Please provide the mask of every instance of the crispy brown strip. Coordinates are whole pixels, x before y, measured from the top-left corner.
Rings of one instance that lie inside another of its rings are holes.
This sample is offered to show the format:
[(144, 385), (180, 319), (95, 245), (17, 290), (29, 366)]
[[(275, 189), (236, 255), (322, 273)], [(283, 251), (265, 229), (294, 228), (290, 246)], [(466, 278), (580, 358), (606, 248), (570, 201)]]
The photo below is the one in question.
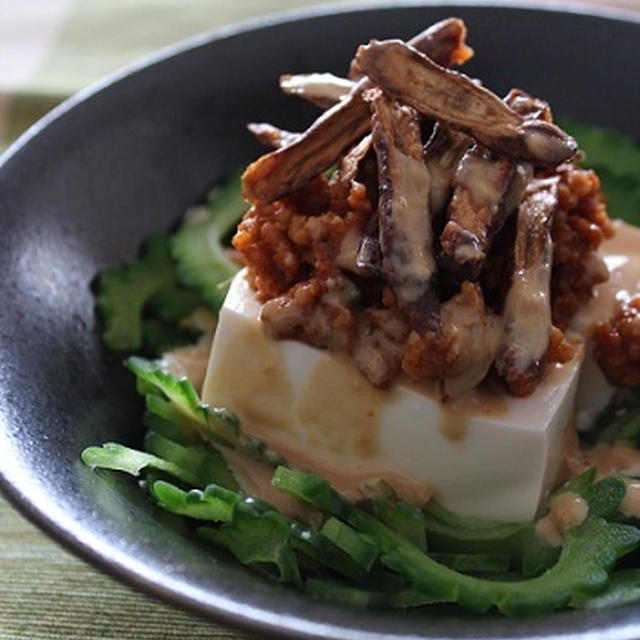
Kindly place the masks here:
[(498, 220), (502, 203), (511, 182), (515, 167), (514, 162), (504, 156), (497, 157), (485, 147), (475, 144), (464, 155), (456, 171), (454, 179), (454, 192), (448, 208), (448, 221), (440, 238), (444, 258), (443, 263), (456, 280), (468, 280), (475, 281), (479, 278), (495, 230), (499, 227)]
[(359, 170), (361, 165), (372, 151), (372, 139), (370, 133), (362, 138), (362, 140), (351, 148), (349, 152), (343, 157), (338, 170), (339, 175), (339, 179), (345, 186), (349, 186), (352, 180), (356, 179)]
[(362, 95), (361, 88), (367, 84), (366, 79), (357, 84), (351, 93), (342, 101), (322, 114), (294, 143), (263, 156), (250, 165), (243, 175), (243, 196), (251, 202), (270, 202), (301, 187), (314, 177), (333, 164), (342, 151), (352, 142), (367, 133), (369, 127), (367, 106)]
[(552, 329), (550, 297), (550, 285), (552, 254), (551, 225), (558, 206), (558, 193), (559, 177), (532, 180), (529, 184), (518, 212), (517, 231), (515, 247), (513, 279), (505, 301), (504, 314), (505, 327), (495, 362), (496, 369), (511, 392), (517, 395), (526, 395), (532, 392), (544, 371), (545, 358)]
[[(463, 21), (458, 18), (448, 18), (434, 24), (413, 38), (409, 42), (413, 47), (427, 55), (435, 62), (444, 67), (463, 64), (473, 57), (474, 50), (465, 43), (467, 32), (466, 26)], [(356, 81), (360, 80), (364, 75), (359, 67), (355, 57), (350, 64), (349, 79)]]
[(356, 260), (357, 267), (371, 273), (381, 272), (382, 268), (382, 258), (379, 239), (378, 215), (376, 210), (369, 219), (362, 238), (360, 244)]
[(269, 123), (248, 123), (247, 128), (260, 142), (266, 146), (277, 149), (293, 143), (297, 139), (300, 134), (281, 129)]
[[(443, 265), (455, 279), (475, 281), (479, 278), (494, 237), (500, 230), (507, 219), (519, 206), (525, 187), (533, 172), (531, 163), (514, 161), (506, 156), (497, 156), (484, 146), (476, 144), (463, 156), (454, 178), (454, 192), (448, 208), (448, 220), (440, 239), (443, 252)], [(552, 119), (548, 104), (514, 88), (505, 98), (505, 103), (525, 119), (543, 119), (548, 122)]]
[(431, 179), (430, 208), (434, 219), (443, 211), (452, 191), (452, 180), (459, 162), (461, 158), (472, 142), (470, 138), (464, 134), (453, 130), (440, 123), (436, 123), (432, 134), (425, 147), (425, 161), (430, 173)]
[(329, 73), (309, 73), (307, 74), (286, 74), (281, 76), (279, 80), (280, 87), (284, 93), (300, 97), (324, 109), (330, 108), (338, 102), (352, 90), (354, 84), (351, 80), (339, 77)]
[(508, 106), (525, 119), (540, 120), (547, 122), (552, 122), (552, 117), (550, 105), (545, 101), (535, 97), (520, 89), (514, 88), (505, 96), (504, 101)]
[[(263, 156), (249, 166), (243, 176), (243, 193), (246, 199), (252, 202), (262, 201), (270, 202), (301, 187), (314, 177), (333, 164), (343, 150), (369, 130), (369, 111), (361, 93), (372, 86), (368, 78), (364, 78), (355, 84), (351, 92), (332, 108), (322, 114), (294, 143)], [(435, 24), (411, 41), (426, 47), (422, 50), (429, 56), (432, 47), (441, 63), (451, 63), (468, 58), (471, 52), (464, 43), (466, 28), (462, 20), (452, 19)]]
[(358, 49), (357, 58), (361, 67), (370, 78), (392, 98), (412, 106), (425, 115), (471, 135), (479, 142), (495, 152), (508, 155), (519, 160), (528, 160), (543, 166), (554, 166), (575, 154), (578, 147), (574, 139), (553, 124), (539, 120), (526, 120), (510, 108), (493, 93), (475, 83), (467, 76), (441, 67), (415, 49), (399, 40), (391, 40), (379, 42), (375, 41)]
[(382, 270), (395, 295), (398, 305), (407, 315), (412, 328), (423, 329), (430, 323), (437, 310), (437, 299), (434, 288), (435, 261), (433, 256), (431, 218), (429, 211), (430, 187), (430, 174), (424, 162), (420, 128), (417, 113), (412, 108), (394, 103), (379, 90), (372, 99), (373, 115), (372, 139), (378, 162), (379, 195), (378, 210), (379, 237), (382, 256)]
[[(368, 134), (343, 157), (336, 176), (345, 188), (351, 188), (353, 181), (360, 181), (368, 191), (377, 191), (377, 169), (371, 134)], [(369, 273), (381, 271), (381, 259), (378, 238), (378, 231), (377, 214), (375, 208), (355, 245), (355, 253), (352, 266), (347, 267), (357, 273)], [(376, 184), (371, 184), (372, 178), (375, 178)]]

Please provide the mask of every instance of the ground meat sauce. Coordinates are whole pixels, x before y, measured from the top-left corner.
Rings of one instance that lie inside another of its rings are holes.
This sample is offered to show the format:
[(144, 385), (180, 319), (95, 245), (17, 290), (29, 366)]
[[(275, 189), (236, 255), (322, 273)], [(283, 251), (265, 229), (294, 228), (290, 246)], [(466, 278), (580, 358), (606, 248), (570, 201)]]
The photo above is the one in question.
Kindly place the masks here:
[(289, 288), (311, 276), (322, 278), (335, 275), (340, 271), (335, 262), (341, 243), (349, 230), (361, 228), (370, 213), (370, 203), (361, 196), (361, 186), (353, 194), (339, 184), (330, 182), (323, 177), (317, 177), (304, 188), (287, 197), (272, 203), (257, 202), (249, 210), (240, 224), (233, 240), (233, 246), (243, 254), (248, 270), (248, 278), (259, 300), (265, 301), (285, 293)]
[[(319, 176), (291, 195), (271, 203), (256, 202), (246, 214), (233, 240), (233, 246), (242, 254), (248, 268), (249, 280), (263, 306), (262, 319), (268, 332), (276, 338), (297, 339), (314, 346), (351, 353), (363, 374), (376, 386), (388, 386), (403, 370), (415, 379), (432, 379), (457, 371), (454, 337), (447, 332), (416, 336), (396, 302), (394, 294), (377, 273), (356, 267), (357, 242), (374, 219), (373, 213), (378, 195), (354, 178), (348, 186), (337, 177)], [(540, 173), (541, 177), (560, 175), (559, 204), (552, 227), (553, 263), (551, 282), (551, 302), (553, 325), (544, 364), (569, 361), (574, 352), (562, 333), (577, 310), (592, 297), (593, 287), (609, 276), (596, 251), (603, 240), (614, 233), (597, 175), (570, 162)], [(640, 384), (640, 340), (631, 336), (640, 335), (640, 300), (597, 329), (599, 361), (615, 384)], [(522, 397), (535, 391), (536, 379), (523, 387), (506, 385), (510, 393)], [(486, 302), (499, 314), (503, 296), (493, 296), (488, 286)], [(500, 274), (504, 279), (510, 260), (507, 252), (494, 258), (501, 264)], [(442, 287), (442, 302), (456, 294)], [(634, 338), (639, 345), (637, 350), (627, 348)]]
[(610, 383), (619, 387), (635, 387), (640, 385), (640, 296), (636, 296), (622, 303), (612, 318), (596, 326), (594, 333), (594, 352), (597, 361)]
[(555, 215), (552, 229), (553, 249), (553, 265), (551, 286), (552, 298), (552, 316), (554, 324), (562, 330), (566, 329), (572, 317), (592, 296), (594, 286), (608, 280), (608, 271), (596, 252), (602, 241), (614, 234), (612, 223), (607, 214), (604, 194), (600, 190), (600, 182), (593, 170), (585, 170), (574, 164), (567, 163), (555, 168), (554, 173), (560, 174), (559, 197), (559, 208)]

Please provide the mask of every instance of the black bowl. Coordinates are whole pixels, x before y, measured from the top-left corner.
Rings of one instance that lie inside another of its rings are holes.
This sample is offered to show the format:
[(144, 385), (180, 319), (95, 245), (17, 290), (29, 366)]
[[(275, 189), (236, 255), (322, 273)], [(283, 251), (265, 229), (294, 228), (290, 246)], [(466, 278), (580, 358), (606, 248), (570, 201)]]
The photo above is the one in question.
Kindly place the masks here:
[(204, 549), (183, 534), (179, 523), (155, 509), (127, 476), (91, 472), (77, 458), (85, 446), (111, 440), (137, 445), (141, 439), (140, 406), (130, 377), (117, 360), (102, 351), (96, 326), (90, 283), (99, 268), (131, 258), (144, 238), (172, 226), (187, 206), (203, 197), (208, 187), (261, 151), (244, 129), (245, 121), (270, 121), (294, 130), (303, 128), (314, 116), (313, 108), (278, 93), (277, 76), (286, 71), (329, 70), (344, 74), (356, 45), (373, 37), (408, 36), (434, 21), (453, 14), (466, 19), (477, 56), (465, 69), (502, 95), (514, 84), (550, 100), (557, 115), (617, 128), (639, 139), (640, 20), (634, 17), (512, 7), (411, 5), (397, 7), (309, 13), (228, 30), (178, 46), (69, 100), (24, 135), (0, 161), (0, 484), (12, 502), (47, 532), (86, 559), (123, 580), (171, 602), (227, 622), (301, 637), (366, 639), (376, 638), (585, 637), (627, 638), (640, 636), (640, 608), (633, 606), (597, 611), (578, 611), (525, 620), (505, 620), (492, 615), (474, 617), (449, 608), (406, 612), (360, 611), (314, 602), (294, 591), (258, 579), (227, 557)]

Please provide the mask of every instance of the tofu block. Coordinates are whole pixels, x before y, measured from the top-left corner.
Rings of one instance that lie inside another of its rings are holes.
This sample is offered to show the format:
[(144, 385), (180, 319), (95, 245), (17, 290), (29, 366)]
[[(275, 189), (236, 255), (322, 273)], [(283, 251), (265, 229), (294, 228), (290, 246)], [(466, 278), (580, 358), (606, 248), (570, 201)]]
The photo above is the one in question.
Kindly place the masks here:
[(282, 454), (292, 466), (318, 472), (349, 498), (361, 497), (367, 486), (382, 478), (405, 498), (419, 505), (434, 495), (449, 509), (461, 514), (508, 521), (530, 521), (552, 486), (559, 469), (564, 431), (571, 419), (582, 356), (578, 355), (565, 365), (554, 365), (533, 395), (523, 399), (509, 396), (499, 387), (484, 389), (453, 405), (443, 404), (431, 388), (401, 381), (388, 390), (378, 390), (369, 384), (346, 355), (332, 353), (290, 340), (276, 341), (268, 336), (259, 320), (261, 304), (256, 301), (242, 271), (235, 277), (219, 318), (202, 395), (208, 404), (228, 407), (239, 416), (244, 433), (259, 437)]

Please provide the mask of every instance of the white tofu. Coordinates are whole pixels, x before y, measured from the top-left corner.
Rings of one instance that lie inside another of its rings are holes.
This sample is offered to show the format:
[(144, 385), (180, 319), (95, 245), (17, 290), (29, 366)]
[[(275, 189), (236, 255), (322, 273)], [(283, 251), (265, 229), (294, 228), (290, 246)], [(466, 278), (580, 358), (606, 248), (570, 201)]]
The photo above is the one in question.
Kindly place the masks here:
[(418, 503), (434, 494), (449, 508), (461, 514), (510, 521), (531, 520), (555, 479), (560, 462), (564, 430), (572, 417), (581, 356), (564, 365), (554, 365), (532, 397), (516, 399), (500, 391), (479, 393), (452, 412), (429, 391), (401, 381), (392, 390), (382, 391), (371, 387), (348, 358), (292, 341), (276, 341), (267, 336), (259, 319), (260, 307), (241, 272), (234, 280), (219, 319), (203, 391), (203, 399), (212, 405), (225, 406), (238, 414), (244, 432), (259, 437), (286, 457), (291, 465), (319, 472), (345, 494), (355, 497), (365, 482), (383, 478), (404, 497)]

